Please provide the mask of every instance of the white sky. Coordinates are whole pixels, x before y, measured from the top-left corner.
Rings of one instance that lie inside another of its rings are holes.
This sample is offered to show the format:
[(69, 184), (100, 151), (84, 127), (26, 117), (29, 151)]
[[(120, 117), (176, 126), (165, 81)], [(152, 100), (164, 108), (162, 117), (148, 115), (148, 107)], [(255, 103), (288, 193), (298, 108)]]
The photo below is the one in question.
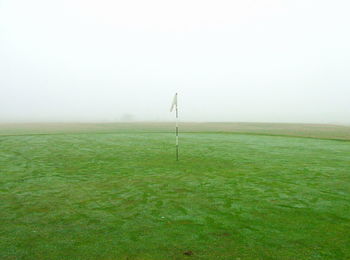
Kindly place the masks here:
[(138, 120), (172, 120), (174, 115), (168, 113), (174, 92), (178, 91), (181, 119), (188, 121), (244, 121), (350, 123), (350, 1), (334, 0), (176, 0), (129, 0), (125, 1), (89, 0), (0, 0), (0, 121), (109, 121), (118, 120), (125, 114), (131, 114)]

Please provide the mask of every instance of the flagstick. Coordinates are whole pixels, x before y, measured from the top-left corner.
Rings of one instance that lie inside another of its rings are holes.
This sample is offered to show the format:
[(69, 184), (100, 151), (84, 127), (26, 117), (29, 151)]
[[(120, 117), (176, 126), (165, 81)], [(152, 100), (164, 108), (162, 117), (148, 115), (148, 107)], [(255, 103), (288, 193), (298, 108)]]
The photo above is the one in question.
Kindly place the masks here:
[(171, 104), (170, 112), (172, 112), (175, 107), (176, 113), (176, 125), (175, 129), (176, 141), (176, 161), (180, 160), (179, 159), (179, 128), (178, 124), (179, 120), (178, 113), (178, 103), (177, 96), (178, 98), (178, 93), (176, 93), (173, 99), (172, 106)]
[[(178, 121), (178, 106), (176, 103), (176, 161), (180, 160), (179, 159), (179, 138), (178, 123), (179, 119)], [(177, 96), (177, 93), (176, 94)]]

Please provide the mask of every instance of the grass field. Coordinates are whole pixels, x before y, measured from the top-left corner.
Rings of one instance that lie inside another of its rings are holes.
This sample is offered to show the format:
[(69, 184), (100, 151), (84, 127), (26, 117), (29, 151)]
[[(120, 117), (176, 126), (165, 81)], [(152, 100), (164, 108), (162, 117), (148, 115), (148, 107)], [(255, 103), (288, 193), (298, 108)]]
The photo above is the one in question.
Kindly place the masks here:
[(64, 125), (53, 124), (49, 125), (1, 125), (0, 131), (0, 259), (237, 259), (350, 259), (350, 128), (341, 126), (280, 124), (184, 124), (185, 133), (181, 134), (180, 162), (174, 161), (174, 138), (170, 124), (116, 124)]

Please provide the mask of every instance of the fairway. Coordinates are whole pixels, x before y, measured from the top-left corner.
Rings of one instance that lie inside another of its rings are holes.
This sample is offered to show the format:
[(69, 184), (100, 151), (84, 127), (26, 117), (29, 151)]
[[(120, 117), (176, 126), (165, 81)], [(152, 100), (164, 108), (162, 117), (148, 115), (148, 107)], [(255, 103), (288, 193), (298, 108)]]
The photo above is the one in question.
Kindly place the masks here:
[(350, 259), (350, 155), (349, 128), (345, 128), (338, 134), (334, 129), (328, 134), (306, 131), (304, 136), (296, 137), (298, 130), (269, 132), (266, 128), (260, 131), (231, 130), (194, 127), (180, 135), (180, 162), (175, 162), (174, 135), (167, 126), (141, 128), (134, 132), (125, 127), (120, 129), (96, 126), (93, 130), (80, 128), (52, 131), (20, 130), (2, 130), (0, 141), (0, 259), (238, 259)]

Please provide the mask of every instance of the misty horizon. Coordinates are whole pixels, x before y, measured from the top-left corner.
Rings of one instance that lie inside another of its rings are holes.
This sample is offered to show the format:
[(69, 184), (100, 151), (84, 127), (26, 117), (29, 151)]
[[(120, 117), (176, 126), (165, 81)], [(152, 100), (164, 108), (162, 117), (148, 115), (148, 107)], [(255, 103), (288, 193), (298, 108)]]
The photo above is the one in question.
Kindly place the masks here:
[(179, 92), (180, 122), (249, 122), (350, 124), (350, 35), (348, 31), (350, 20), (347, 11), (350, 7), (350, 3), (346, 1), (281, 0), (255, 1), (179, 1), (175, 2), (154, 0), (145, 2), (138, 0), (123, 2), (107, 1), (42, 1), (3, 0), (0, 5), (0, 122), (135, 122), (142, 121), (169, 122), (174, 120), (174, 114), (169, 111), (174, 92)]

